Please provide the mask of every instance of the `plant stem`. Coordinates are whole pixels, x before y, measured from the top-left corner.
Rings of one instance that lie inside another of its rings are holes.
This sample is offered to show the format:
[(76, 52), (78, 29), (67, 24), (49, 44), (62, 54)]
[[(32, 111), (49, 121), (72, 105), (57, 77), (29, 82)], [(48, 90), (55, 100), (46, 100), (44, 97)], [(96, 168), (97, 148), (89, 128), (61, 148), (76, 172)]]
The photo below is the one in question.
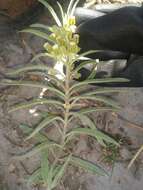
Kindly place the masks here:
[(68, 125), (69, 121), (69, 117), (70, 103), (70, 95), (69, 91), (70, 87), (70, 76), (71, 72), (70, 71), (70, 67), (68, 63), (66, 66), (66, 71), (65, 86), (65, 112), (64, 119), (65, 123), (63, 129), (62, 143), (64, 146), (65, 142), (65, 138)]
[[(69, 91), (70, 87), (70, 77), (71, 79), (70, 74), (71, 74), (70, 67), (68, 64), (66, 67), (66, 71), (65, 86), (64, 85), (65, 93), (65, 105), (64, 120), (64, 124), (63, 128), (62, 133), (61, 145), (64, 147), (65, 146), (65, 142), (66, 134), (69, 122), (69, 113), (71, 105), (70, 104), (70, 95)], [(58, 153), (56, 158), (53, 163), (53, 166), (55, 166), (59, 160), (59, 159), (61, 155), (62, 151), (61, 149), (59, 153)]]

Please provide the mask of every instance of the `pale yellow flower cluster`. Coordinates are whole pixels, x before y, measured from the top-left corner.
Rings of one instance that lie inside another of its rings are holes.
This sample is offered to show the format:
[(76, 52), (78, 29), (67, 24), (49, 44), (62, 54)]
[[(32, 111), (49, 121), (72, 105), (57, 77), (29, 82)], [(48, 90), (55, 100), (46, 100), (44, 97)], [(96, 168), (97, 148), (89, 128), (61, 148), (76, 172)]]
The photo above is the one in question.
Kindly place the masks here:
[(70, 17), (72, 18), (67, 18), (66, 22), (61, 26), (56, 26), (50, 27), (51, 34), (50, 34), (49, 38), (52, 43), (47, 42), (47, 43), (44, 44), (44, 47), (49, 54), (55, 59), (59, 61), (59, 60), (64, 61), (68, 57), (72, 59), (74, 59), (77, 54), (78, 53), (80, 49), (78, 46), (79, 41), (79, 37), (76, 33), (75, 35), (76, 24), (75, 17)]

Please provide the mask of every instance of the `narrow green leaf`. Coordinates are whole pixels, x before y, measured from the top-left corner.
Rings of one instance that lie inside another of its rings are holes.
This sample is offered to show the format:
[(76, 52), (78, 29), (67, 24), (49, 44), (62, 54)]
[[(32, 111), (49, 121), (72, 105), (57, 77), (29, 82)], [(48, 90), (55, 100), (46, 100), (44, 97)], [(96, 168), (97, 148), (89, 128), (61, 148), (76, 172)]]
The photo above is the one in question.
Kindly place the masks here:
[(55, 20), (57, 24), (57, 25), (61, 27), (62, 25), (56, 13), (53, 8), (49, 5), (47, 1), (43, 0), (39, 0), (39, 2), (40, 2), (47, 8), (48, 8), (49, 11)]
[(48, 81), (50, 81), (55, 82), (53, 83), (57, 85), (57, 87), (61, 87), (63, 90), (64, 92), (65, 90), (64, 83), (65, 82), (59, 79), (55, 76), (47, 73), (43, 71), (29, 71), (29, 74), (36, 75), (43, 77), (45, 77), (47, 79), (47, 83), (50, 85), (51, 85), (53, 84)]
[(20, 32), (35, 34), (33, 35), (35, 35), (39, 37), (47, 40), (51, 42), (52, 42), (50, 38), (49, 39), (49, 34), (46, 33), (37, 29), (36, 29), (28, 28), (30, 29), (25, 29)]
[(40, 71), (47, 72), (47, 74), (50, 68), (48, 66), (44, 65), (40, 64), (42, 65), (38, 64), (40, 65), (30, 65), (20, 68), (13, 70), (7, 72), (6, 75), (11, 75), (9, 76), (17, 75), (24, 72), (35, 71)]
[(76, 104), (77, 101), (82, 100), (90, 100), (102, 102), (106, 104), (107, 106), (111, 106), (118, 109), (120, 108), (119, 104), (118, 104), (113, 100), (111, 98), (100, 96), (92, 96), (82, 95), (80, 96), (71, 98), (71, 100), (75, 100), (73, 102), (73, 104)]
[(99, 101), (104, 103), (108, 106), (111, 106), (116, 109), (120, 109), (121, 108), (118, 103), (110, 98), (101, 96), (94, 96), (93, 99), (94, 101), (94, 97), (96, 101)]
[(45, 89), (52, 91), (50, 92), (54, 92), (57, 96), (58, 94), (63, 100), (65, 97), (64, 93), (56, 88), (52, 87), (48, 87), (50, 86), (44, 84), (43, 82), (43, 85), (41, 81), (41, 83), (39, 82), (37, 82), (33, 81), (35, 82), (29, 81), (20, 81), (12, 80), (4, 79), (0, 81), (0, 85), (4, 85), (17, 86), (23, 86), (32, 87), (43, 88), (47, 88)]
[(51, 164), (49, 168), (48, 179), (48, 186), (49, 190), (50, 190), (54, 189), (52, 187), (53, 183), (52, 185), (55, 176), (58, 174), (61, 169), (62, 165), (56, 165), (56, 166), (52, 164), (52, 166)]
[[(99, 108), (84, 108), (79, 111), (80, 114), (86, 114), (96, 112), (111, 111), (116, 112), (120, 109), (117, 109), (109, 107), (103, 107)], [(72, 116), (72, 111), (71, 114)]]
[(50, 165), (49, 167), (48, 154), (48, 150), (44, 150), (46, 151), (42, 151), (41, 158), (41, 176), (43, 180), (45, 185), (48, 185), (49, 171), (49, 169)]
[(54, 176), (55, 171), (58, 171), (55, 169), (57, 168), (52, 165), (54, 164), (51, 164), (49, 169), (48, 180), (48, 188), (51, 190), (52, 188), (52, 183)]
[(73, 5), (75, 0), (70, 0), (69, 5), (67, 11), (67, 15), (70, 15)]
[(63, 106), (64, 102), (63, 104), (62, 102), (58, 100), (41, 98), (36, 98), (38, 99), (34, 99), (30, 101), (20, 104), (15, 104), (17, 105), (13, 106), (12, 107), (8, 112), (10, 113), (14, 111), (18, 111), (17, 110), (29, 108), (36, 105), (53, 104), (52, 105), (54, 104), (61, 107), (62, 109), (64, 105)]
[(34, 87), (43, 88), (47, 88), (47, 85), (36, 82), (28, 81), (19, 81), (6, 79), (2, 79), (0, 82), (0, 85), (4, 85), (19, 86), (23, 86)]
[[(59, 8), (61, 13), (62, 21), (64, 21), (64, 16), (65, 18), (64, 13), (63, 9), (61, 5), (57, 0), (57, 4)], [(63, 22), (63, 24), (64, 24), (64, 23)]]
[(90, 80), (95, 78), (96, 74), (96, 64), (92, 69), (91, 73), (90, 74), (87, 79), (89, 79)]
[[(45, 141), (50, 142), (50, 141), (47, 136), (46, 136), (43, 134), (39, 132), (40, 133), (37, 133), (34, 137), (35, 140), (40, 143), (45, 142)], [(26, 135), (28, 135), (33, 132), (34, 129), (33, 129), (27, 125), (22, 124), (19, 126), (22, 131), (23, 129), (23, 133)]]
[(49, 28), (49, 26), (43, 24), (38, 23), (30, 25), (30, 27), (39, 28), (45, 29), (49, 31), (50, 31)]
[(58, 172), (55, 176), (53, 181), (52, 184), (52, 188), (55, 188), (62, 178), (66, 169), (66, 168), (68, 165), (70, 161), (71, 157), (71, 156), (72, 155), (68, 156), (65, 162)]
[(73, 85), (72, 86), (70, 89), (71, 93), (73, 93), (78, 90), (80, 90), (81, 87), (92, 84), (98, 84), (107, 83), (114, 82), (112, 83), (117, 82), (128, 82), (129, 80), (128, 79), (120, 78), (106, 78), (104, 79), (93, 79), (87, 80), (80, 82), (77, 83)]
[(88, 55), (99, 52), (101, 50), (90, 50), (88, 51), (83, 53), (78, 56), (78, 58), (79, 60)]
[(103, 140), (108, 143), (115, 144), (113, 145), (119, 146), (119, 143), (115, 140), (109, 136), (98, 130), (96, 133), (96, 137), (98, 140), (98, 138)]
[(34, 156), (43, 150), (49, 148), (47, 147), (51, 146), (51, 143), (47, 142), (43, 142), (41, 143), (36, 146), (35, 146), (31, 149), (19, 155), (14, 156), (13, 159), (20, 160), (21, 160), (32, 157), (33, 156)]
[(73, 16), (78, 3), (79, 3), (79, 0), (76, 0), (72, 7), (70, 12), (70, 16)]
[(87, 94), (87, 96), (99, 94), (105, 94), (112, 93), (125, 92), (126, 90), (125, 89), (117, 88), (101, 88), (97, 89), (91, 89), (91, 90), (87, 92), (85, 92), (81, 93), (86, 96)]
[(75, 165), (73, 166), (81, 167), (83, 169), (89, 171), (87, 172), (92, 172), (93, 174), (97, 174), (102, 176), (107, 175), (108, 175), (106, 171), (96, 164), (84, 159), (74, 156), (72, 156), (71, 161), (70, 160), (71, 164)]
[(118, 146), (119, 144), (112, 138), (100, 131), (96, 129), (82, 128), (74, 128), (76, 129), (72, 129), (72, 131), (71, 131), (66, 135), (68, 136), (74, 134), (78, 134), (76, 135), (82, 134), (91, 136), (96, 138), (97, 139), (99, 138), (104, 140), (105, 142), (114, 144)]
[(59, 116), (50, 116), (46, 118), (35, 128), (35, 130), (25, 139), (27, 140), (33, 137), (41, 130), (45, 127), (52, 123), (53, 123), (53, 122), (58, 120), (59, 121), (64, 122), (62, 118)]
[(52, 57), (49, 53), (45, 52), (46, 53), (40, 53), (34, 56), (32, 60), (31, 59), (31, 63), (37, 60), (38, 59), (42, 58), (43, 57)]

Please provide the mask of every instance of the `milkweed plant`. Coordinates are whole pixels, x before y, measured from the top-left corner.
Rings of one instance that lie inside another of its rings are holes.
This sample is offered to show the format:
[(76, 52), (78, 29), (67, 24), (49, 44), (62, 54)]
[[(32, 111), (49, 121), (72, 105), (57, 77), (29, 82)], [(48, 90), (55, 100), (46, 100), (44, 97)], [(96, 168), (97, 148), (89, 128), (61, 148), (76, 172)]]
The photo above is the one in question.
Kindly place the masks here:
[[(97, 87), (91, 90), (90, 84), (95, 84), (113, 82), (123, 82), (127, 80), (123, 79), (117, 78), (96, 79), (96, 73), (94, 68), (94, 70), (87, 79), (77, 82), (77, 80), (80, 76), (80, 70), (88, 64), (93, 65), (95, 69), (97, 65), (96, 60), (86, 58), (88, 55), (94, 52), (93, 50), (80, 54), (79, 41), (80, 36), (75, 33), (76, 29), (76, 21), (74, 16), (74, 12), (79, 0), (71, 0), (65, 14), (61, 5), (58, 1), (57, 4), (61, 14), (61, 20), (58, 16), (52, 6), (48, 4), (46, 0), (39, 0), (49, 11), (52, 15), (56, 23), (54, 26), (48, 26), (41, 24), (34, 24), (21, 32), (26, 32), (31, 33), (46, 40), (44, 44), (44, 52), (37, 55), (32, 59), (31, 64), (22, 68), (18, 68), (14, 70), (10, 70), (7, 74), (12, 79), (3, 79), (0, 83), (2, 85), (24, 86), (42, 89), (42, 95), (38, 97), (23, 103), (14, 105), (10, 108), (9, 112), (13, 112), (22, 109), (31, 108), (35, 106), (47, 105), (53, 107), (55, 111), (43, 111), (41, 114), (41, 120), (35, 128), (24, 124), (20, 125), (21, 128), (26, 136), (27, 141), (33, 138), (35, 147), (17, 158), (27, 158), (36, 154), (40, 155), (40, 164), (28, 179), (28, 184), (39, 184), (45, 187), (46, 190), (51, 190), (58, 186), (62, 181), (66, 171), (69, 165), (82, 168), (83, 169), (98, 175), (107, 175), (106, 171), (97, 164), (84, 159), (79, 155), (75, 155), (70, 145), (75, 141), (79, 140), (80, 135), (88, 136), (96, 140), (101, 146), (105, 146), (110, 143), (119, 146), (118, 142), (98, 129), (91, 117), (91, 113), (106, 111), (117, 111), (119, 108), (118, 104), (111, 99), (105, 97), (106, 93), (117, 92), (117, 89), (105, 88), (101, 88)], [(52, 68), (38, 61), (42, 57), (52, 58), (56, 64), (53, 68)], [(23, 77), (19, 80), (14, 77), (33, 73), (41, 79), (37, 81)], [(48, 134), (47, 129), (52, 126), (57, 132), (59, 137), (50, 137)], [(82, 63), (75, 67), (74, 63), (82, 59)], [(95, 102), (89, 107), (88, 103), (90, 101)], [(63, 73), (63, 66), (65, 70)]]

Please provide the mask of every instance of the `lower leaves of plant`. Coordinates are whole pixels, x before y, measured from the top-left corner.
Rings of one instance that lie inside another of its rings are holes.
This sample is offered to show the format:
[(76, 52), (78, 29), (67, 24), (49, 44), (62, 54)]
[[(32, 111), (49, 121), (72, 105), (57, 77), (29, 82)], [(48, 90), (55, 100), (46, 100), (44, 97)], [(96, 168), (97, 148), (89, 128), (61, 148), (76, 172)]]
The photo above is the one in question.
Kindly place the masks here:
[[(78, 35), (74, 33), (75, 27), (75, 20), (73, 13), (78, 1), (71, 0), (66, 14), (64, 12), (60, 4), (58, 2), (58, 6), (61, 12), (62, 21), (61, 21), (52, 7), (48, 4), (46, 0), (38, 0), (45, 5), (54, 17), (57, 25), (50, 27), (40, 24), (33, 25), (29, 28), (21, 32), (29, 32), (45, 39), (47, 41), (44, 45), (45, 52), (38, 55), (32, 60), (33, 64), (25, 67), (16, 69), (13, 71), (8, 71), (7, 75), (11, 77), (19, 76), (26, 76), (31, 74), (39, 77), (38, 81), (27, 80), (23, 77), (23, 80), (9, 79), (1, 80), (0, 84), (3, 85), (26, 86), (32, 88), (44, 89), (44, 92), (49, 92), (42, 95), (43, 97), (34, 98), (21, 104), (16, 104), (10, 108), (9, 112), (17, 111), (21, 109), (29, 109), (41, 105), (50, 106), (54, 108), (53, 111), (49, 111), (41, 113), (41, 120), (35, 128), (24, 125), (20, 126), (26, 136), (26, 140), (33, 139), (35, 143), (32, 148), (23, 154), (15, 156), (15, 159), (23, 159), (37, 155), (40, 155), (41, 164), (38, 167), (29, 178), (28, 184), (41, 184), (48, 190), (54, 189), (61, 181), (69, 165), (75, 166), (96, 174), (103, 175), (107, 175), (106, 171), (96, 164), (87, 160), (83, 159), (79, 156), (74, 154), (69, 146), (78, 136), (83, 135), (93, 138), (99, 142), (102, 146), (106, 146), (106, 143), (111, 143), (118, 147), (118, 143), (115, 140), (99, 130), (94, 121), (90, 118), (91, 114), (95, 112), (114, 111), (118, 111), (119, 107), (116, 102), (104, 96), (106, 93), (117, 92), (119, 89), (99, 88), (93, 89), (87, 92), (86, 90), (90, 84), (95, 84), (111, 82), (126, 82), (127, 80), (118, 78), (112, 79), (95, 79), (96, 74), (92, 75), (87, 79), (81, 82), (75, 82), (74, 79), (78, 78), (80, 70), (87, 64), (92, 64), (96, 66), (96, 60), (91, 60), (87, 61), (86, 59), (77, 68), (73, 67), (75, 62), (82, 58), (86, 58), (86, 56), (94, 51), (85, 52), (84, 54), (79, 54), (80, 48), (78, 47), (79, 37)], [(65, 68), (65, 74), (55, 68), (52, 69), (45, 65), (41, 64), (34, 64), (36, 59), (44, 56), (53, 58), (57, 64), (62, 64)], [(47, 133), (46, 129), (53, 127), (59, 134), (59, 138), (51, 138)], [(89, 107), (89, 101), (93, 102), (91, 107)]]

